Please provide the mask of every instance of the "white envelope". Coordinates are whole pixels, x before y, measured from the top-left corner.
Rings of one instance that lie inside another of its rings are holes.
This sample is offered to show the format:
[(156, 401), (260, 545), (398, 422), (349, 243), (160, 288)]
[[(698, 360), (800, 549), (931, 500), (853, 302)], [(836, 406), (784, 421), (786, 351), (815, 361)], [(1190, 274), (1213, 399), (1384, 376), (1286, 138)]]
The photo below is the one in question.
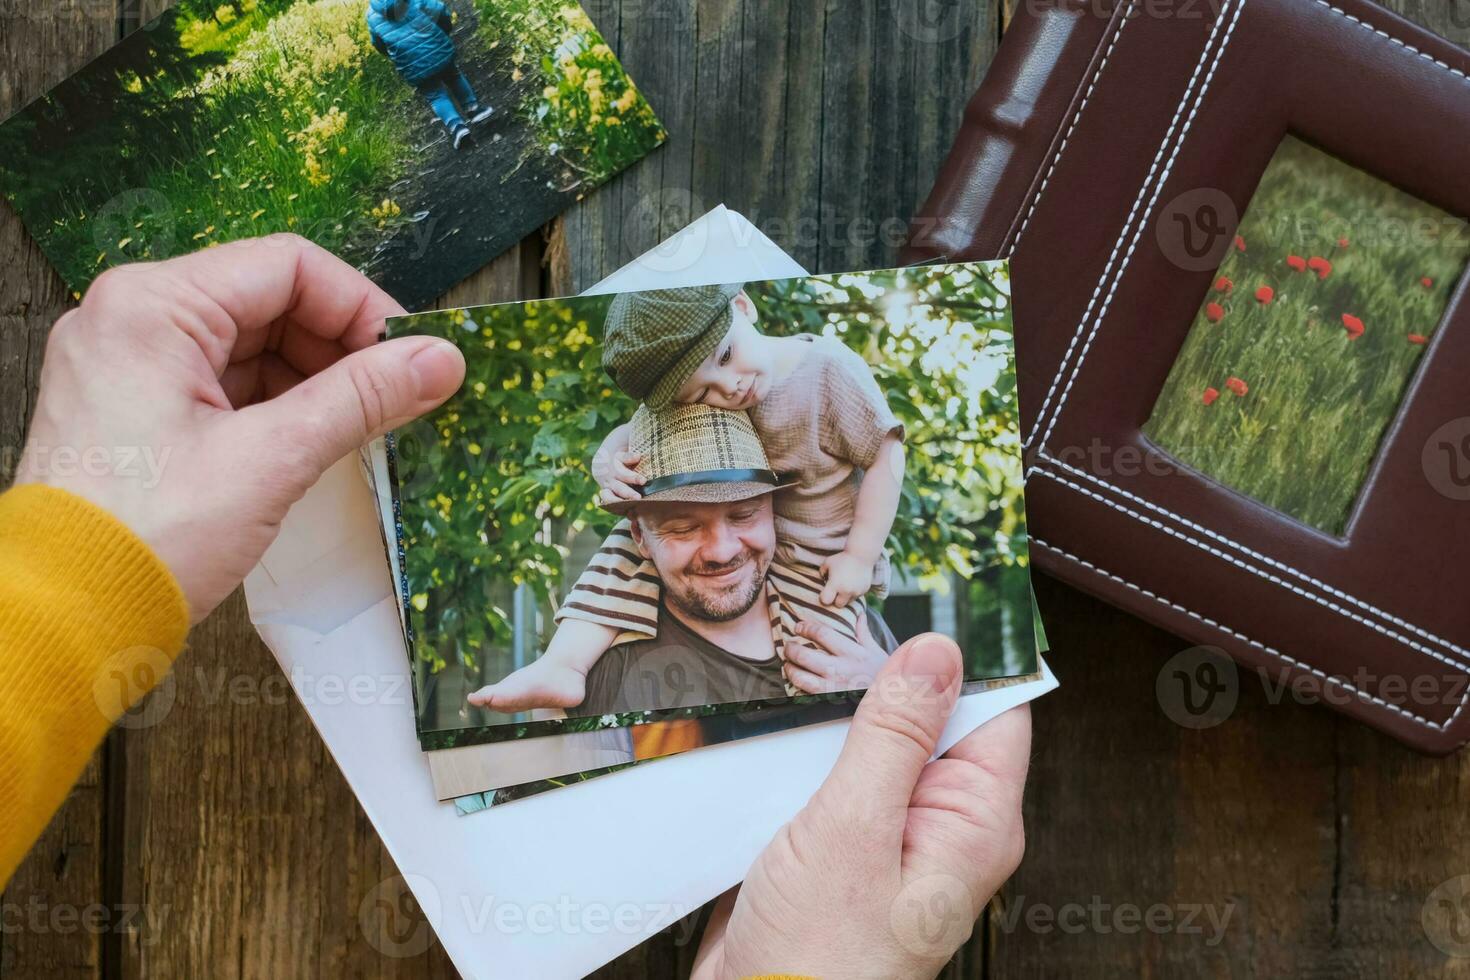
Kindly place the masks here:
[[(416, 733), (410, 677), (372, 494), (355, 456), (336, 464), (289, 514), (277, 540), (244, 583), (252, 620), (278, 660), (457, 969), (468, 977), (582, 977), (737, 884), (775, 831), (801, 808), (832, 767), (849, 724), (846, 720), (701, 749), (466, 817), (437, 801)], [(597, 287), (607, 291), (799, 276), (806, 273), (741, 216), (720, 207)], [(1057, 686), (1044, 662), (1041, 680), (962, 698), (940, 742), (942, 751), (984, 722)]]

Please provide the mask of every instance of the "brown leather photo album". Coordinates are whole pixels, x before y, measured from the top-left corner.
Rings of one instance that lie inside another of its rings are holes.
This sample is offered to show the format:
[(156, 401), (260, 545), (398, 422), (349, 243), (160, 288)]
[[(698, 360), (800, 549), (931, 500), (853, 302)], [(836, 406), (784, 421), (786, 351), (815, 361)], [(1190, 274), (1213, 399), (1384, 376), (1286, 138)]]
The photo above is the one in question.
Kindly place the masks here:
[(1470, 249), (1470, 53), (1362, 0), (1210, 0), (1202, 3), (1028, 6), (1018, 11), (929, 199), (914, 220), (906, 262), (1011, 258), (1033, 561), (1043, 570), (1202, 646), (1217, 647), (1268, 684), (1334, 707), (1425, 752), (1447, 753), (1470, 738), (1470, 604), (1462, 581), (1470, 562), (1470, 310), (1465, 296)]

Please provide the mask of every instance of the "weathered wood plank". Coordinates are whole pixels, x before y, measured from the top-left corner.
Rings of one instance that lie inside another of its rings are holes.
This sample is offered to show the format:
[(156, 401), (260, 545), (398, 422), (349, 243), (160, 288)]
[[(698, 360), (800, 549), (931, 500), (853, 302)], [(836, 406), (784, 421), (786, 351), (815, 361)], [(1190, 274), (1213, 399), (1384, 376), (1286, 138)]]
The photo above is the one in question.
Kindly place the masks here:
[[(1230, 688), (1240, 695), (1227, 720), (1198, 732), (1178, 725), (1155, 692), (1163, 672), (1171, 710), (1181, 694), (1170, 661), (1188, 644), (1046, 578), (1037, 586), (1055, 652), (1049, 659), (1063, 681), (1061, 689), (1035, 705), (1036, 747), (1027, 800), (1028, 856), (989, 914), (993, 976), (1047, 972), (1140, 975), (1276, 976), (1310, 971), (1327, 951), (1334, 822), (1332, 790), (1334, 717), (1322, 711), (1271, 705), (1254, 675), (1240, 674)], [(1189, 693), (1202, 706), (1204, 693), (1197, 685)]]
[[(104, 899), (104, 842), (106, 835), (104, 753), (99, 752), (28, 858), (8, 884), (1, 899), (7, 928), (0, 936), (0, 976), (91, 978), (99, 975), (106, 932), (81, 926), (80, 913)], [(10, 482), (23, 446), (49, 326), (70, 304), (64, 285), (6, 204), (0, 204), (0, 487)], [(7, 116), (44, 92), (114, 42), (117, 10), (112, 0), (73, 0), (37, 5), (6, 4), (0, 7), (0, 119)]]
[(891, 266), (907, 232), (908, 220), (926, 195), (959, 127), (967, 101), (994, 55), (1000, 20), (996, 3), (915, 3), (910, 0), (882, 0), (876, 3), (829, 4), (823, 34), (819, 229), (815, 260), (808, 266), (821, 273)]

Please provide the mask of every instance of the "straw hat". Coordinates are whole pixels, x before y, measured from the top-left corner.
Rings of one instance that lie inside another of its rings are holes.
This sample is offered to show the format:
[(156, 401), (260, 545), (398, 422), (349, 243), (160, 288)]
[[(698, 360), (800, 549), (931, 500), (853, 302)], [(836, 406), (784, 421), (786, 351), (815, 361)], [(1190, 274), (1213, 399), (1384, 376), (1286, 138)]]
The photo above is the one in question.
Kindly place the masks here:
[(733, 502), (757, 497), (795, 484), (774, 472), (747, 413), (694, 404), (678, 404), (656, 411), (641, 405), (630, 423), (630, 451), (642, 457), (636, 469), (645, 479), (642, 501), (616, 500), (603, 503), (605, 509), (623, 516), (640, 503), (656, 501), (710, 503)]

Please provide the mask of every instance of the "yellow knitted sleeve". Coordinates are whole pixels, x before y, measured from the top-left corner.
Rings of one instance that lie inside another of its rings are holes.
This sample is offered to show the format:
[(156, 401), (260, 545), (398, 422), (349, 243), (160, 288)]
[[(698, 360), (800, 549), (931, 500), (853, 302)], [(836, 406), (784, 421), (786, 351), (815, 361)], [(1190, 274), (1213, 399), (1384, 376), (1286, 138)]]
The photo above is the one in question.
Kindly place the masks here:
[(183, 645), (190, 621), (187, 601), (167, 567), (133, 532), (106, 511), (67, 492), (29, 484), (0, 494), (0, 888), (4, 885), (64, 799), (112, 723), (161, 678)]

